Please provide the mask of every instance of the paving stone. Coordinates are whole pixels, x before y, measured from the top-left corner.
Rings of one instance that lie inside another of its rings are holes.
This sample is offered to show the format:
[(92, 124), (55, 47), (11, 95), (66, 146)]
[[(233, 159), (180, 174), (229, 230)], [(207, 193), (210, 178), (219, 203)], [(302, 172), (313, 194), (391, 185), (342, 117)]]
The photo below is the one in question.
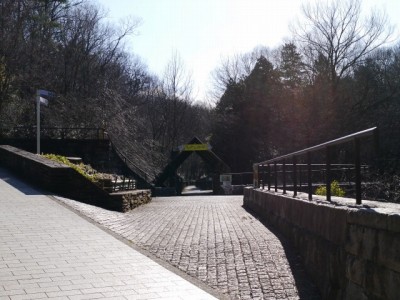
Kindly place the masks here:
[[(57, 203), (14, 178), (0, 168), (0, 233), (2, 237), (0, 241), (0, 297), (30, 299), (35, 297), (69, 299), (101, 298), (154, 299), (203, 299), (212, 297), (149, 259)], [(154, 198), (152, 202), (125, 214), (106, 210), (59, 197), (59, 201), (77, 210), (91, 219), (145, 250), (234, 299), (319, 299), (318, 292), (305, 273), (297, 254), (284, 238), (273, 233), (242, 207), (242, 196), (197, 196), (185, 197)], [(6, 286), (14, 288), (7, 290)]]
[[(182, 299), (189, 299), (193, 294), (200, 299), (216, 299), (203, 290), (170, 271), (80, 216), (53, 199), (30, 187), (0, 167), (0, 299), (96, 299), (116, 298), (135, 299), (168, 299), (163, 296), (161, 287), (172, 286), (181, 287), (174, 292)], [(121, 226), (125, 229), (130, 220)], [(165, 246), (170, 243), (166, 238)], [(158, 242), (156, 234), (153, 239)], [(140, 288), (143, 293), (137, 293)]]
[(177, 197), (153, 198), (152, 202), (127, 213), (113, 212), (67, 199), (57, 198), (91, 219), (163, 260), (225, 294), (231, 299), (319, 299), (319, 293), (305, 272), (297, 253), (284, 238), (273, 233), (244, 209), (242, 196), (193, 196), (189, 197)]

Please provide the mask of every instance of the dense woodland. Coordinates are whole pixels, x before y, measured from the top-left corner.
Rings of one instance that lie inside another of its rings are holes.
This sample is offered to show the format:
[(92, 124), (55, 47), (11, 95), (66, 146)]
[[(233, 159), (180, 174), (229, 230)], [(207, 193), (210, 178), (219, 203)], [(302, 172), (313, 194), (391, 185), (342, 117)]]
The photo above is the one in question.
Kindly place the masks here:
[(0, 126), (4, 136), (12, 134), (11, 127), (35, 126), (35, 92), (38, 88), (53, 91), (57, 94), (42, 111), (42, 126), (61, 127), (103, 127), (116, 143), (138, 149), (155, 170), (162, 168), (173, 150), (190, 140), (194, 136), (211, 143), (215, 152), (236, 172), (251, 170), (252, 163), (310, 146), (373, 126), (379, 126), (381, 143), (380, 164), (388, 174), (399, 173), (400, 139), (400, 46), (395, 31), (382, 12), (376, 11), (361, 16), (362, 1), (332, 1), (328, 4), (304, 5), (302, 16), (292, 24), (293, 37), (275, 49), (258, 46), (253, 51), (224, 59), (213, 71), (214, 88), (210, 93), (212, 101), (195, 104), (192, 95), (192, 82), (178, 53), (173, 54), (162, 75), (153, 75), (138, 57), (125, 51), (124, 44), (127, 36), (134, 34), (141, 24), (139, 20), (127, 19), (118, 26), (106, 24), (102, 10), (91, 1), (63, 0), (1, 0), (0, 15)]

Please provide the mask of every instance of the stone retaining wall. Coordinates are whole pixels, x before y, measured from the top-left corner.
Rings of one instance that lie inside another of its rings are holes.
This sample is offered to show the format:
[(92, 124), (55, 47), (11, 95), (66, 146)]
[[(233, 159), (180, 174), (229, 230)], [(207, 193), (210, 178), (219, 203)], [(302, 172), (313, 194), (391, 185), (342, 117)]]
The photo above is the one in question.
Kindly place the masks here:
[(0, 166), (4, 166), (19, 176), (31, 183), (43, 189), (62, 196), (86, 203), (102, 207), (108, 209), (124, 212), (136, 206), (130, 203), (144, 203), (143, 196), (144, 195), (151, 200), (150, 191), (146, 190), (142, 191), (133, 191), (131, 196), (129, 192), (126, 192), (124, 197), (117, 195), (108, 193), (66, 165), (56, 162), (50, 160), (32, 153), (7, 145), (0, 145)]
[[(92, 167), (100, 172), (122, 174), (133, 177), (136, 179), (137, 188), (146, 189), (150, 188), (151, 186), (129, 168), (117, 153), (109, 140), (92, 140), (86, 139), (82, 140), (70, 139), (49, 139), (43, 138), (41, 141), (41, 153), (47, 154), (51, 153), (69, 157), (80, 157), (86, 164), (90, 164)], [(34, 153), (36, 152), (36, 139), (2, 139), (0, 136), (0, 144), (8, 145)]]
[[(89, 164), (97, 170), (102, 172), (114, 170), (118, 171), (122, 169), (124, 164), (118, 160), (115, 154), (111, 149), (110, 140), (91, 140), (87, 139), (83, 140), (71, 139), (51, 139), (41, 138), (41, 153), (45, 154), (49, 154), (51, 153), (69, 157), (80, 157), (85, 163)], [(29, 152), (36, 153), (36, 149), (37, 143), (36, 139), (0, 139), (0, 144), (12, 146)]]
[(252, 188), (245, 188), (244, 195), (244, 206), (250, 209), (262, 219), (275, 227), (290, 239), (303, 257), (306, 268), (315, 281), (325, 299), (400, 299), (400, 205), (367, 201), (363, 201), (363, 205), (356, 205), (354, 199), (334, 198), (331, 204), (320, 198), (311, 201), (307, 201), (307, 195), (294, 198), (290, 196)]
[(151, 200), (151, 194), (149, 190), (138, 190), (136, 191), (128, 191), (113, 193), (110, 194), (114, 201), (116, 201), (121, 204), (121, 211), (126, 212), (135, 208), (139, 206), (150, 202)]

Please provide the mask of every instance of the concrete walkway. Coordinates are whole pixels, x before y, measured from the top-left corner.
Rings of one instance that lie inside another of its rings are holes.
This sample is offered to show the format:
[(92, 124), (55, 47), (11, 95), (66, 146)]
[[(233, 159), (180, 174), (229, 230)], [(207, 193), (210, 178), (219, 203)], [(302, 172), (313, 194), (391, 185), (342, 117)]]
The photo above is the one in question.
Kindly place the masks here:
[(0, 167), (0, 299), (140, 299), (215, 299), (213, 296), (155, 262), (131, 247), (45, 195), (14, 177)]

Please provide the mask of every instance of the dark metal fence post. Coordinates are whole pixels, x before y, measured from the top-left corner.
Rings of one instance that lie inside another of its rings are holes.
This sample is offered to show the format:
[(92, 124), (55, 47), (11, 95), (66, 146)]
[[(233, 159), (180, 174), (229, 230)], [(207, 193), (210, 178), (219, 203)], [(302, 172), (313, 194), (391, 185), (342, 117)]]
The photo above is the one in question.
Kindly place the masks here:
[(308, 191), (308, 199), (311, 200), (312, 200), (312, 177), (311, 160), (311, 153), (309, 152), (307, 152), (307, 173)]
[(374, 149), (375, 166), (376, 166), (379, 172), (382, 170), (382, 164), (380, 160), (379, 161), (380, 155), (379, 138), (379, 132), (377, 128), (376, 128), (373, 135)]
[(278, 163), (274, 162), (274, 180), (275, 188), (275, 192), (277, 192), (277, 164)]
[(297, 161), (296, 160), (296, 156), (293, 156), (293, 180), (292, 178), (293, 184), (293, 197), (296, 197), (297, 195), (297, 164), (296, 166)]
[(331, 202), (331, 180), (332, 182), (331, 175), (331, 147), (327, 146), (329, 147), (326, 147), (326, 197), (327, 201)]
[(265, 185), (265, 165), (262, 165), (262, 171), (263, 169), (262, 178), (262, 188), (264, 191)]
[(283, 185), (283, 194), (286, 194), (286, 162), (284, 158), (282, 167), (283, 175), (283, 179), (282, 177)]
[(258, 172), (257, 179), (257, 188), (260, 188), (260, 166), (258, 163), (257, 168), (257, 174)]
[(301, 191), (302, 185), (302, 164), (300, 164), (298, 165), (299, 171), (299, 185)]
[(268, 180), (267, 178), (268, 182), (268, 189), (270, 192), (271, 184), (271, 168), (270, 164), (267, 165), (268, 171)]
[(356, 196), (356, 204), (361, 204), (362, 200), (361, 197), (361, 175), (360, 156), (360, 142), (359, 138), (355, 138), (354, 141), (355, 161), (355, 176)]

